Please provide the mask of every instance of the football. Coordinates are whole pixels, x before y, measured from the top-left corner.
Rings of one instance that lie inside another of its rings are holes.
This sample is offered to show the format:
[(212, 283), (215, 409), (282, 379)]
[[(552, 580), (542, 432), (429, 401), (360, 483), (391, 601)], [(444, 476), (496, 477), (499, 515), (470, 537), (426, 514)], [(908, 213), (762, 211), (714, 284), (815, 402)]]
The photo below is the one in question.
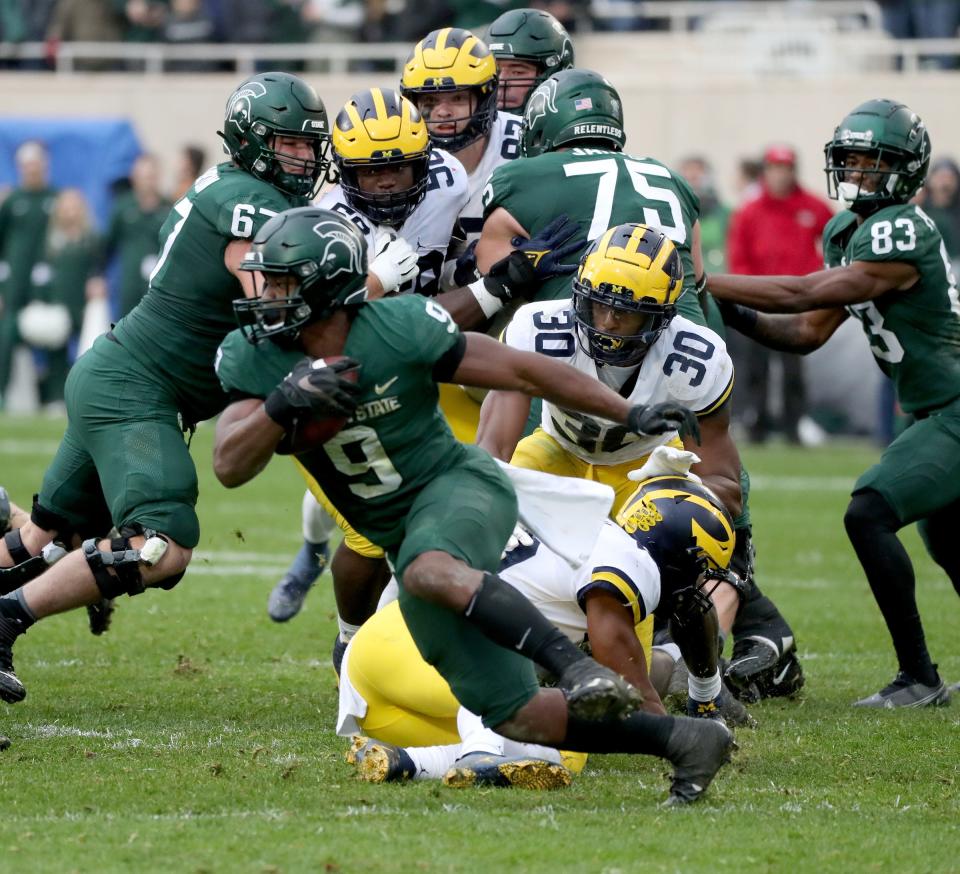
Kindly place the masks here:
[[(326, 442), (338, 433), (348, 421), (348, 417), (319, 417), (314, 419), (298, 422), (292, 431), (285, 434), (275, 450), (277, 454), (285, 455), (311, 451)], [(330, 356), (326, 358), (316, 359), (313, 363), (313, 369), (330, 366), (346, 356)], [(343, 378), (357, 383), (359, 376), (358, 369), (343, 373)]]

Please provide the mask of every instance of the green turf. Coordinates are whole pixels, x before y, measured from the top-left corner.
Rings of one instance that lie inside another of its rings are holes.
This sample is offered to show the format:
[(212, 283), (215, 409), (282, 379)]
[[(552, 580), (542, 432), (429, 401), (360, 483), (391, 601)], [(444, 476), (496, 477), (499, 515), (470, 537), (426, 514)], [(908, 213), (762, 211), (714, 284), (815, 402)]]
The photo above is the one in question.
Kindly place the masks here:
[[(272, 872), (317, 871), (817, 871), (955, 871), (960, 869), (960, 708), (890, 714), (853, 711), (849, 702), (884, 685), (895, 672), (890, 644), (840, 522), (850, 482), (878, 453), (865, 445), (809, 451), (775, 447), (749, 452), (760, 581), (794, 623), (809, 684), (801, 701), (765, 703), (752, 709), (760, 728), (739, 731), (740, 752), (695, 810), (663, 811), (656, 806), (666, 795), (666, 768), (654, 759), (595, 756), (570, 790), (549, 794), (449, 790), (435, 785), (371, 786), (355, 782), (332, 729), (336, 704), (328, 655), (335, 628), (328, 577), (312, 595), (303, 614), (286, 627), (272, 624), (265, 615), (266, 593), (299, 545), (300, 484), (289, 463), (276, 460), (258, 481), (229, 494), (214, 482), (209, 465), (212, 428), (199, 430), (192, 449), (200, 470), (202, 539), (192, 571), (174, 593), (153, 593), (121, 602), (113, 630), (100, 640), (88, 635), (84, 614), (56, 617), (35, 628), (17, 645), (17, 668), (30, 692), (25, 703), (0, 709), (0, 728), (15, 744), (0, 760), (0, 871)], [(948, 680), (960, 680), (960, 604), (948, 581), (925, 556), (913, 530), (905, 536), (917, 562), (919, 599), (930, 646)], [(35, 490), (63, 425), (57, 421), (0, 419), (0, 480), (21, 501)]]

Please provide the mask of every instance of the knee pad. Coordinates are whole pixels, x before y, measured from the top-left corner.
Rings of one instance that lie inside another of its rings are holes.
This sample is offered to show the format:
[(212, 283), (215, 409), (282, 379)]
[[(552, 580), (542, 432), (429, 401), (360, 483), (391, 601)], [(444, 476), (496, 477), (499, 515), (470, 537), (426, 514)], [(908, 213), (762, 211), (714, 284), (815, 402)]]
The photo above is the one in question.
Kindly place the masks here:
[[(94, 577), (97, 586), (104, 598), (111, 599), (123, 594), (130, 596), (141, 594), (145, 589), (141, 572), (142, 565), (151, 566), (158, 561), (167, 548), (167, 541), (153, 530), (137, 524), (121, 527), (116, 537), (110, 538), (110, 551), (104, 552), (97, 547), (97, 538), (91, 538), (83, 542), (81, 549)], [(142, 549), (131, 548), (130, 538), (141, 535), (147, 539)], [(164, 580), (160, 587), (171, 588), (182, 578), (182, 573), (171, 578), (173, 582), (169, 584)]]

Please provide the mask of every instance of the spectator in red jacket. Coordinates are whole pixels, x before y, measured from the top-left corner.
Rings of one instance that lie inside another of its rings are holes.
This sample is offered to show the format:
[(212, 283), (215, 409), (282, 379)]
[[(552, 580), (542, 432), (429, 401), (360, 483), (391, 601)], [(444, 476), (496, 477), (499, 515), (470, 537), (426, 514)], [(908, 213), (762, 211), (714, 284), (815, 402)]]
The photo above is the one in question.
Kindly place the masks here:
[[(822, 268), (821, 234), (832, 213), (827, 202), (803, 189), (797, 182), (795, 151), (788, 145), (772, 145), (764, 153), (762, 183), (759, 194), (749, 200), (732, 215), (727, 239), (729, 272), (734, 273), (760, 275), (802, 275)], [(799, 425), (805, 410), (805, 389), (800, 357), (794, 354), (774, 352), (750, 341), (741, 370), (745, 374), (740, 395), (750, 439), (755, 442), (765, 441), (774, 425), (769, 402), (771, 359), (779, 359), (783, 373), (780, 429), (789, 442), (800, 442)]]

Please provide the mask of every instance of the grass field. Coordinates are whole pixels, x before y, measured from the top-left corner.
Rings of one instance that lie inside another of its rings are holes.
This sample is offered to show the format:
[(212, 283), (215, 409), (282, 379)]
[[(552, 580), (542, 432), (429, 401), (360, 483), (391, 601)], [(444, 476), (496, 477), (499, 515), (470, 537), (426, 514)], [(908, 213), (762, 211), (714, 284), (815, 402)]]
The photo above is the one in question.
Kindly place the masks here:
[[(886, 684), (896, 670), (886, 632), (843, 531), (842, 515), (850, 485), (877, 453), (863, 444), (808, 451), (776, 447), (748, 452), (760, 582), (794, 624), (808, 683), (801, 700), (768, 702), (752, 708), (760, 727), (739, 732), (740, 752), (695, 809), (663, 811), (667, 770), (657, 759), (595, 756), (569, 790), (550, 794), (451, 790), (431, 784), (371, 786), (356, 782), (343, 759), (345, 742), (334, 736), (335, 695), (329, 653), (335, 625), (328, 577), (312, 595), (303, 614), (287, 626), (273, 625), (265, 614), (266, 595), (299, 544), (300, 483), (289, 462), (275, 461), (260, 479), (236, 492), (223, 491), (210, 474), (211, 427), (198, 432), (192, 449), (200, 471), (202, 541), (187, 577), (177, 590), (122, 601), (109, 635), (92, 638), (83, 613), (56, 617), (37, 626), (17, 645), (17, 668), (30, 693), (22, 705), (0, 707), (0, 730), (15, 742), (0, 758), (0, 872), (324, 872), (558, 871), (655, 872), (960, 871), (960, 705), (934, 711), (882, 713), (854, 711), (849, 702)], [(948, 682), (960, 680), (960, 603), (946, 578), (927, 558), (913, 529), (905, 537), (917, 564), (919, 600), (930, 646)], [(62, 428), (62, 422), (0, 418), (0, 480), (20, 502), (35, 490)]]

